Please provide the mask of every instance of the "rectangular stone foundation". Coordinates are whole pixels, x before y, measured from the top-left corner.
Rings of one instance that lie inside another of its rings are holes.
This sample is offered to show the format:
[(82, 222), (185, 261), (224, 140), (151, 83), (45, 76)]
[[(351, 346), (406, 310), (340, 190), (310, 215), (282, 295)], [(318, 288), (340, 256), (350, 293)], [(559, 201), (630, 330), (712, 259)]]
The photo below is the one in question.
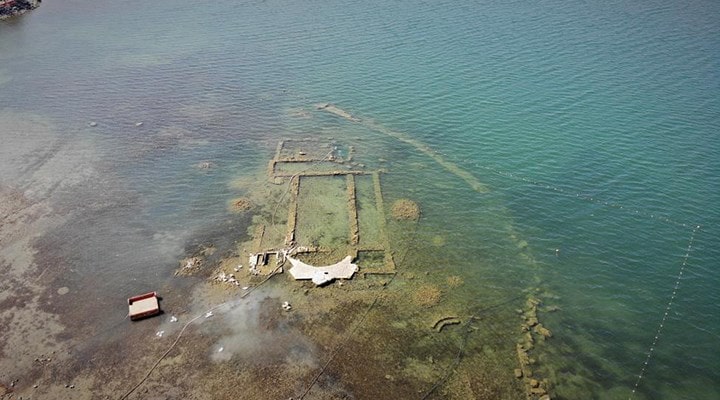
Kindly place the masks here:
[[(338, 145), (323, 144), (319, 140), (303, 140), (287, 140), (279, 142), (273, 159), (268, 163), (268, 174), (271, 181), (279, 183), (285, 178), (289, 178), (288, 195), (289, 202), (285, 241), (286, 248), (299, 248), (301, 253), (334, 256), (341, 254), (349, 255), (358, 260), (362, 274), (395, 274), (395, 264), (387, 236), (384, 205), (379, 171), (367, 171), (351, 163), (353, 147), (348, 148), (347, 158), (343, 159), (337, 155)], [(258, 244), (257, 252), (262, 252), (263, 232), (257, 230), (255, 239)]]

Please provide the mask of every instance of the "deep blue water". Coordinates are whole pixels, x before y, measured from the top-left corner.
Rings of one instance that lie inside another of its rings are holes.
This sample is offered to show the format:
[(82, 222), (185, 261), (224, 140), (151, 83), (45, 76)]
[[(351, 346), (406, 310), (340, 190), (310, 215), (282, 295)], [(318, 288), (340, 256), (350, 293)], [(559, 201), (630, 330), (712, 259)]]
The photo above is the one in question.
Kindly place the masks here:
[[(231, 181), (264, 166), (279, 138), (320, 129), (341, 131), (366, 138), (375, 155), (391, 160), (386, 180), (389, 199), (412, 196), (424, 207), (420, 235), (446, 237), (445, 248), (466, 281), (508, 297), (513, 290), (537, 286), (548, 292), (560, 311), (546, 315), (554, 334), (541, 365), (560, 398), (710, 399), (720, 397), (720, 378), (716, 366), (720, 351), (720, 274), (716, 269), (720, 254), (720, 3), (712, 1), (506, 2), (495, 1), (241, 2), (105, 2), (77, 0), (47, 3), (18, 20), (0, 23), (0, 138), (5, 156), (20, 144), (43, 149), (46, 143), (83, 143), (93, 150), (88, 167), (98, 175), (84, 184), (127, 200), (106, 208), (96, 229), (89, 234), (97, 244), (76, 258), (77, 267), (94, 273), (94, 261), (125, 248), (123, 261), (106, 268), (103, 278), (122, 283), (129, 268), (138, 279), (164, 281), (187, 236), (227, 222), (225, 200), (235, 195)], [(2, 165), (0, 184), (27, 189), (46, 178), (40, 166), (24, 157)], [(487, 186), (488, 193), (474, 192), (467, 183), (408, 144), (392, 137), (396, 132), (425, 145)], [(357, 125), (314, 110), (314, 103), (333, 102), (363, 119)], [(23, 135), (14, 121), (29, 116), (43, 120), (37, 134)], [(63, 243), (66, 252), (88, 247), (80, 236)], [(150, 238), (150, 253), (140, 258), (130, 249)], [(81, 207), (85, 200), (61, 196), (60, 203), (69, 209)], [(206, 160), (215, 164), (210, 172), (191, 167)], [(147, 261), (159, 253), (167, 259), (149, 267)], [(307, 119), (292, 116), (299, 109), (312, 115)], [(80, 164), (88, 160), (70, 151)], [(648, 367), (642, 369), (652, 346)], [(518, 262), (519, 253), (531, 255)]]

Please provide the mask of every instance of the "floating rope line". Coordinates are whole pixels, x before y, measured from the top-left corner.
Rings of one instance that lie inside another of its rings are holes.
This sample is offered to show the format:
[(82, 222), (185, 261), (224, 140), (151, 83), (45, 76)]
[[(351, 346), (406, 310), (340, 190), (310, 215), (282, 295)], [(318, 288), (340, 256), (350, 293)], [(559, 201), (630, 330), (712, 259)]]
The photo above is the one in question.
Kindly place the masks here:
[(680, 283), (689, 259), (690, 252), (692, 248), (696, 233), (702, 226), (697, 225), (692, 231), (684, 257), (671, 295), (657, 329), (651, 345), (647, 353), (646, 358), (637, 377), (634, 387), (630, 396), (628, 399), (631, 400), (636, 392), (647, 371), (648, 366), (660, 337), (672, 306), (676, 298)]

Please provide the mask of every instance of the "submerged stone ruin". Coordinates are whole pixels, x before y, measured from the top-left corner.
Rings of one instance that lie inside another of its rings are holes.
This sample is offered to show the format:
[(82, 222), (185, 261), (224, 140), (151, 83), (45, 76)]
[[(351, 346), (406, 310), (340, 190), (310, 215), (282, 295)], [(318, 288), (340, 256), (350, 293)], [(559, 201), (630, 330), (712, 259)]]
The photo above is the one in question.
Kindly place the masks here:
[[(333, 266), (323, 268), (338, 269), (337, 273), (324, 274), (345, 280), (353, 275), (348, 273), (352, 260), (358, 260), (361, 274), (395, 274), (395, 265), (387, 237), (380, 171), (367, 169), (362, 165), (352, 162), (354, 147), (343, 149), (337, 145), (324, 146), (315, 140), (284, 140), (278, 144), (275, 156), (268, 164), (268, 175), (272, 184), (288, 184), (288, 212), (283, 243), (274, 242), (265, 238), (266, 225), (258, 226), (254, 254), (283, 251), (299, 272), (295, 279), (307, 279), (309, 267), (318, 268), (301, 261), (304, 257), (331, 263), (343, 260)], [(367, 257), (376, 259), (379, 255), (384, 262), (363, 265), (363, 258)], [(318, 284), (326, 283), (327, 279), (312, 279)]]
[[(442, 385), (445, 394), (452, 393), (466, 399), (480, 385), (498, 393), (523, 393), (529, 400), (548, 400), (551, 386), (538, 367), (535, 345), (553, 335), (537, 318), (538, 299), (532, 297), (520, 313), (523, 319), (521, 340), (508, 344), (506, 354), (513, 359), (506, 364), (483, 364), (487, 369), (476, 376), (464, 366), (446, 380), (442, 374), (453, 369), (467, 347), (469, 357), (476, 361), (488, 357), (496, 358), (494, 345), (474, 343), (473, 332), (486, 329), (480, 322), (482, 317), (455, 305), (452, 294), (462, 290), (463, 279), (456, 275), (445, 276), (438, 282), (408, 270), (398, 275), (395, 262), (403, 263), (410, 246), (398, 240), (397, 232), (412, 232), (421, 215), (420, 206), (413, 200), (400, 198), (386, 208), (382, 187), (383, 170), (369, 168), (353, 160), (356, 149), (331, 139), (304, 138), (280, 140), (265, 170), (242, 180), (239, 196), (229, 202), (229, 211), (239, 218), (246, 216), (250, 222), (249, 238), (230, 249), (230, 255), (213, 258), (215, 253), (228, 253), (228, 249), (200, 248), (182, 262), (179, 275), (205, 275), (214, 287), (227, 294), (239, 293), (242, 299), (276, 274), (286, 272), (292, 283), (282, 291), (281, 313), (291, 321), (300, 318), (310, 322), (301, 325), (303, 332), (319, 342), (326, 342), (336, 337), (334, 328), (346, 333), (349, 339), (361, 325), (363, 332), (396, 338), (382, 345), (391, 355), (387, 365), (403, 365), (403, 370), (384, 376), (391, 383), (396, 373), (413, 378), (416, 386), (431, 383), (428, 395)], [(347, 351), (344, 362), (334, 366), (350, 382), (356, 374), (343, 369), (355, 365), (376, 366), (379, 361), (372, 357), (366, 359), (357, 353)], [(392, 304), (392, 309), (409, 320), (389, 325), (381, 297)], [(350, 332), (342, 315), (349, 321), (363, 308), (371, 309), (378, 303), (384, 310), (372, 314), (364, 313)], [(334, 106), (324, 106), (321, 110), (355, 122), (360, 120)], [(435, 343), (457, 340), (461, 350), (445, 354)], [(374, 368), (366, 368), (364, 378), (383, 379)], [(435, 236), (426, 244), (438, 247), (445, 244), (445, 238)], [(382, 291), (396, 278), (398, 291)], [(426, 360), (417, 357), (429, 350), (438, 353)], [(411, 340), (408, 346), (394, 347), (402, 340)], [(330, 329), (319, 321), (333, 321)], [(312, 294), (312, 286), (325, 288)], [(445, 362), (437, 364), (433, 357), (439, 357)], [(499, 390), (499, 381), (507, 386)]]
[[(242, 287), (251, 287), (253, 282), (289, 268), (290, 276), (297, 280), (310, 280), (318, 286), (337, 280), (350, 279), (358, 272), (364, 277), (371, 275), (394, 275), (396, 268), (386, 231), (386, 219), (381, 183), (381, 171), (369, 169), (363, 165), (353, 162), (354, 147), (312, 139), (289, 139), (278, 142), (274, 156), (268, 163), (266, 183), (256, 182), (252, 185), (261, 195), (236, 198), (230, 202), (229, 209), (236, 214), (253, 210), (252, 238), (239, 252), (238, 257), (224, 261), (210, 277), (216, 281)], [(184, 261), (179, 272), (184, 275), (201, 273), (198, 266), (203, 265), (203, 255), (199, 254)], [(409, 220), (418, 220), (416, 215)]]

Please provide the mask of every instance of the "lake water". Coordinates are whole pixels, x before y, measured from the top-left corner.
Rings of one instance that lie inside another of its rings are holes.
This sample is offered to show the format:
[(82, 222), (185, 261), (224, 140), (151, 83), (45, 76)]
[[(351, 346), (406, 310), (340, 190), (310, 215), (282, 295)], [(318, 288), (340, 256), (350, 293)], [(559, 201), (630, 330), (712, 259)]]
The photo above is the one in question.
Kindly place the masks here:
[[(227, 202), (238, 194), (231, 183), (264, 168), (280, 138), (330, 132), (367, 143), (358, 160), (388, 169), (382, 180), (387, 201), (408, 196), (420, 204), (424, 213), (411, 240), (421, 254), (402, 259), (397, 268), (438, 269), (463, 276), (462, 301), (496, 304), (532, 291), (558, 310), (542, 317), (553, 333), (538, 356), (538, 367), (558, 398), (720, 399), (720, 308), (720, 246), (720, 3), (713, 1), (504, 2), (496, 1), (334, 1), (243, 1), (105, 2), (77, 0), (45, 3), (21, 18), (0, 23), (0, 188), (20, 192), (33, 204), (45, 204), (54, 211), (46, 230), (31, 233), (38, 252), (36, 265), (70, 270), (58, 279), (71, 290), (93, 280), (99, 308), (171, 279), (176, 263), (192, 240), (218, 240), (248, 228), (248, 219), (227, 216)], [(315, 110), (315, 103), (331, 102), (361, 119), (355, 123)], [(514, 316), (524, 297), (498, 316)], [(113, 327), (112, 319), (99, 320), (98, 329)], [(212, 162), (212, 169), (196, 168), (202, 162)], [(473, 190), (471, 182), (480, 182), (484, 190)]]

